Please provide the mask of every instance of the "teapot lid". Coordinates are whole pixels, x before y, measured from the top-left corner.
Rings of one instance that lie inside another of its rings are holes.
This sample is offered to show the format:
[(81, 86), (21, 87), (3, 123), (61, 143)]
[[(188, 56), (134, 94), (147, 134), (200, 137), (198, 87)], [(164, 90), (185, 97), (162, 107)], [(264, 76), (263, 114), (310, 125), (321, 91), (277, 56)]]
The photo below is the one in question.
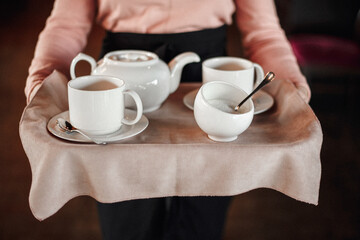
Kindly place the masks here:
[(154, 61), (158, 61), (158, 56), (152, 52), (136, 50), (119, 50), (121, 51), (116, 51), (110, 52), (105, 55), (105, 59), (113, 62), (120, 63), (144, 63), (148, 64)]

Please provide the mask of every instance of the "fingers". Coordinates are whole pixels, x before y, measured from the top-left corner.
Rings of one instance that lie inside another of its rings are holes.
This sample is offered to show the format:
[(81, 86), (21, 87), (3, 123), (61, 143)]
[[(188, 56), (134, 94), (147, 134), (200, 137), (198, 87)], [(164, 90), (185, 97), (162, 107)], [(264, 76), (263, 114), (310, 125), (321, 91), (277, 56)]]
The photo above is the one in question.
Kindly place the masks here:
[(309, 103), (311, 95), (311, 92), (309, 86), (305, 85), (307, 86), (301, 85), (297, 85), (296, 87), (299, 94), (303, 99), (305, 102)]

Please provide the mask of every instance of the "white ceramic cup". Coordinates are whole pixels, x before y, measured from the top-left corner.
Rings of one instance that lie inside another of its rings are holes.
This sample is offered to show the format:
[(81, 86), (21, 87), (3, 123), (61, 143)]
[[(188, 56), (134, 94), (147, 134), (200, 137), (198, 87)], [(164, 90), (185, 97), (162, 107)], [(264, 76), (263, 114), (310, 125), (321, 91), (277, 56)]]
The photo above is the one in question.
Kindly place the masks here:
[(206, 83), (201, 87), (196, 96), (194, 106), (194, 117), (199, 127), (206, 133), (207, 133), (209, 138), (215, 141), (222, 142), (228, 142), (236, 140), (240, 134), (246, 130), (250, 125), (252, 121), (254, 113), (254, 106), (251, 99), (247, 100), (236, 113), (233, 109), (248, 95), (244, 90), (233, 84), (221, 81), (214, 81), (212, 82)]
[[(125, 82), (118, 78), (108, 76), (96, 75), (89, 76), (84, 76), (76, 78), (68, 82), (68, 93), (69, 115), (70, 121), (73, 126), (91, 135), (99, 135), (108, 134), (117, 131), (123, 124), (130, 125), (136, 124), (140, 119), (142, 117), (143, 109), (141, 100), (137, 93), (131, 90), (125, 90)], [(130, 95), (134, 100), (137, 107), (137, 114), (135, 119), (129, 120), (124, 117), (124, 95)]]
[(223, 81), (231, 83), (241, 88), (246, 92), (250, 94), (255, 87), (259, 84), (264, 77), (264, 72), (261, 66), (246, 59), (235, 57), (216, 57), (205, 60), (202, 65), (202, 72), (203, 84), (208, 82), (215, 81)]

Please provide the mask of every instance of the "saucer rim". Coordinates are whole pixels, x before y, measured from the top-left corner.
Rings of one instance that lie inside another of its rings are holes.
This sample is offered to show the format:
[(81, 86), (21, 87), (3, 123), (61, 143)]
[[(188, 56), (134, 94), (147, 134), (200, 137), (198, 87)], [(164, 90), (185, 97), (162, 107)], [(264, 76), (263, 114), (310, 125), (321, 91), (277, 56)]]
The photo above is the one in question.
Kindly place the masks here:
[[(112, 133), (99, 136), (91, 136), (97, 140), (103, 141), (107, 143), (111, 143), (120, 141), (137, 135), (143, 132), (149, 125), (149, 121), (147, 117), (143, 114), (139, 121), (133, 125), (123, 125), (130, 128), (124, 131), (118, 130)], [(62, 112), (57, 114), (50, 118), (47, 124), (47, 130), (54, 136), (61, 139), (75, 143), (93, 143), (92, 141), (86, 138), (80, 134), (75, 132), (70, 134), (65, 135), (59, 128), (56, 123), (56, 119), (61, 117), (67, 120), (69, 119), (68, 114), (68, 110)], [(125, 115), (130, 113), (136, 115), (136, 111), (128, 109), (125, 109)], [(134, 130), (135, 127), (140, 125), (145, 125), (138, 129), (139, 130)], [(130, 131), (134, 131), (134, 134), (128, 134)], [(126, 134), (128, 135), (122, 137), (120, 136)]]
[[(196, 95), (200, 88), (196, 89), (195, 89), (189, 92), (183, 97), (183, 101), (184, 105), (190, 109), (190, 110), (194, 110), (194, 103)], [(192, 94), (193, 95), (194, 95), (193, 101), (191, 97), (190, 102), (190, 104), (188, 100)]]
[(269, 100), (269, 101), (266, 105), (261, 108), (258, 107), (256, 110), (256, 107), (255, 107), (254, 111), (254, 115), (260, 114), (268, 110), (273, 106), (275, 101), (273, 97), (268, 93), (266, 91), (260, 90), (258, 92), (254, 94), (253, 98), (254, 106), (255, 106), (259, 106), (260, 105), (255, 103), (256, 97), (257, 96), (261, 95), (265, 97), (263, 98), (268, 98)]

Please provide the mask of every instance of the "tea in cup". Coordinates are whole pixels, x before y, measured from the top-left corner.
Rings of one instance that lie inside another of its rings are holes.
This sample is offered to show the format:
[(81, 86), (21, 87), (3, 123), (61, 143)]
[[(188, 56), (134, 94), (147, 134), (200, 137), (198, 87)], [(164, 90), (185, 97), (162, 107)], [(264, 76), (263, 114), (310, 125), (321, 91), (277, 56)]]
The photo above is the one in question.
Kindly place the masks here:
[[(125, 89), (125, 82), (118, 78), (108, 76), (96, 75), (89, 76), (84, 76), (76, 78), (68, 82), (68, 93), (69, 115), (70, 121), (73, 126), (91, 135), (100, 135), (112, 133), (120, 129), (122, 124), (131, 125), (135, 124), (142, 118), (143, 109), (141, 99), (135, 91)], [(125, 110), (124, 101), (124, 95), (129, 95), (134, 99), (137, 109), (136, 108), (137, 113), (135, 119), (129, 120), (124, 115)]]
[(194, 106), (194, 113), (195, 119), (199, 127), (206, 133), (207, 133), (209, 138), (215, 141), (222, 142), (228, 142), (236, 140), (240, 134), (246, 130), (250, 125), (252, 121), (254, 113), (254, 106), (251, 99), (247, 100), (240, 108), (239, 110), (235, 111), (235, 107), (248, 95), (244, 90), (230, 83), (219, 81), (207, 82), (201, 87), (196, 96)]
[(202, 65), (202, 71), (203, 83), (214, 81), (223, 81), (231, 83), (243, 89), (246, 93), (250, 94), (255, 87), (259, 84), (264, 77), (264, 72), (261, 66), (246, 59), (235, 57), (216, 57), (205, 60)]

